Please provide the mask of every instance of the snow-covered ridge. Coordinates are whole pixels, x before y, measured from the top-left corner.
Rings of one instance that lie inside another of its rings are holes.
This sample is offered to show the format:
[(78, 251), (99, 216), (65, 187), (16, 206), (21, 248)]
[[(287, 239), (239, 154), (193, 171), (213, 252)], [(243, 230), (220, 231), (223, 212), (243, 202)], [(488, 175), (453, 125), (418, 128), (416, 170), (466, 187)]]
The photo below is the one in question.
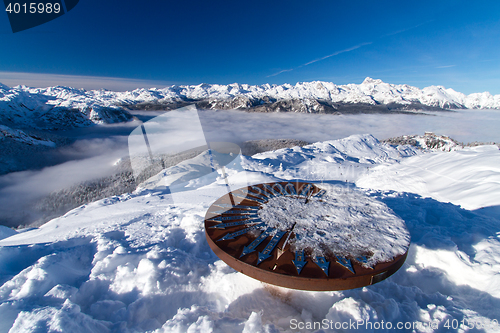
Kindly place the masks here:
[(202, 108), (211, 109), (240, 109), (271, 112), (275, 111), (312, 112), (326, 113), (343, 112), (365, 112), (360, 106), (368, 107), (368, 111), (383, 111), (425, 109), (500, 109), (500, 95), (492, 95), (488, 92), (467, 95), (441, 86), (432, 86), (421, 89), (404, 84), (400, 85), (390, 84), (367, 77), (361, 84), (337, 85), (333, 83), (317, 81), (278, 85), (266, 84), (262, 85), (232, 84), (226, 85), (208, 84), (172, 86), (164, 88), (139, 89), (123, 92), (115, 92), (103, 90), (85, 90), (59, 86), (46, 88), (32, 88), (24, 86), (8, 87), (0, 84), (0, 120), (16, 121), (16, 114), (22, 117), (31, 114), (37, 114), (43, 118), (51, 110), (77, 110), (81, 112), (80, 124), (104, 123), (128, 120), (123, 107), (142, 108), (173, 109), (187, 104), (196, 103)]
[(123, 122), (132, 119), (131, 115), (116, 104), (115, 99), (108, 99), (99, 91), (85, 91), (72, 88), (59, 86), (46, 88), (31, 88), (24, 86), (18, 86), (10, 88), (0, 84), (0, 123), (25, 127), (48, 129), (53, 129), (71, 127), (83, 127), (96, 124)]
[(21, 130), (13, 129), (4, 125), (0, 125), (0, 140), (4, 140), (6, 138), (10, 138), (16, 141), (30, 145), (42, 145), (46, 146), (55, 147), (56, 145), (55, 143), (49, 140), (44, 140), (41, 138), (28, 134)]

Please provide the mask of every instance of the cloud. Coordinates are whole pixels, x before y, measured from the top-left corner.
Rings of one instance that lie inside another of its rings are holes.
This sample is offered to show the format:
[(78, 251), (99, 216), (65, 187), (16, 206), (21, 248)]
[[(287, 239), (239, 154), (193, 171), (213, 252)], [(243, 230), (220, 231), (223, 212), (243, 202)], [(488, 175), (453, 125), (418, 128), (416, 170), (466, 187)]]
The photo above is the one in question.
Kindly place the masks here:
[(282, 70), (276, 73), (266, 76), (267, 77), (271, 77), (281, 74), (281, 73), (293, 71), (295, 69), (285, 69), (287, 70)]
[(455, 65), (444, 65), (446, 66), (442, 66), (434, 67), (440, 69), (445, 68), (449, 68), (457, 66)]
[(430, 20), (423, 22), (414, 26), (407, 28), (392, 32), (384, 35), (383, 37), (386, 37), (396, 35), (407, 31), (412, 30), (421, 26), (436, 21), (434, 20)]
[(326, 59), (335, 56), (348, 52), (355, 50), (364, 46), (372, 44), (372, 42), (368, 42), (366, 43), (358, 44), (358, 45), (342, 50), (333, 53), (328, 55), (308, 62), (291, 69), (282, 70), (276, 73), (266, 76), (267, 77), (273, 77), (285, 72), (289, 72), (297, 69)]
[(263, 114), (259, 113), (250, 113), (235, 111), (208, 111), (198, 112), (207, 141), (216, 141), (241, 143), (248, 140), (271, 139), (298, 139), (310, 142), (322, 141), (343, 138), (353, 134), (360, 134), (369, 133), (380, 139), (407, 134), (422, 134), (427, 131), (448, 135), (459, 141), (466, 142), (481, 141), (485, 142), (498, 141), (497, 126), (500, 119), (500, 114), (488, 111), (483, 112), (474, 111), (474, 117), (471, 118), (471, 112), (466, 111), (446, 112), (433, 112), (430, 116), (402, 114), (365, 114), (333, 116), (328, 114), (274, 113)]
[(137, 122), (120, 124), (99, 128), (86, 128), (82, 135), (82, 130), (76, 129), (72, 133), (66, 132), (70, 137), (78, 135), (78, 140), (70, 145), (59, 148), (55, 151), (50, 151), (46, 154), (55, 160), (65, 162), (52, 166), (47, 166), (40, 170), (31, 170), (15, 172), (0, 176), (0, 224), (14, 226), (32, 222), (42, 217), (43, 213), (37, 207), (39, 200), (54, 191), (66, 189), (83, 182), (112, 175), (117, 171), (115, 164), (119, 159), (128, 155), (127, 143), (128, 135), (132, 126), (137, 124)]
[(372, 44), (372, 42), (366, 42), (368, 43), (364, 43), (339, 51), (338, 51), (329, 55), (316, 59), (302, 65), (302, 66), (306, 66), (316, 62), (321, 61), (328, 58), (339, 55), (340, 54), (352, 51), (362, 47), (368, 45)]
[[(335, 56), (348, 52), (352, 51), (367, 45), (373, 44), (373, 42), (365, 42), (367, 43), (362, 43), (346, 49), (338, 51), (326, 56), (313, 60), (291, 69), (282, 70), (276, 73), (266, 76), (267, 77), (271, 77), (276, 76), (283, 73), (292, 71), (300, 68), (326, 59)], [(436, 20), (428, 20), (430, 21), (423, 22), (414, 26), (396, 31), (386, 34), (378, 38), (388, 37), (395, 35), (411, 30), (435, 21)]]
[(123, 91), (132, 90), (138, 88), (146, 88), (168, 86), (174, 83), (165, 81), (146, 80), (134, 79), (110, 77), (86, 76), (74, 75), (48, 74), (36, 73), (10, 72), (0, 71), (0, 82), (11, 87), (18, 85), (23, 85), (42, 88), (59, 85), (90, 90), (106, 89), (114, 91)]
[[(422, 134), (427, 131), (448, 135), (462, 142), (481, 141), (485, 142), (498, 141), (498, 125), (500, 113), (490, 111), (479, 111), (433, 112), (431, 116), (400, 114), (366, 114), (342, 115), (286, 113), (250, 113), (238, 111), (215, 111), (207, 110), (198, 113), (205, 137), (208, 142), (232, 142), (238, 144), (248, 140), (277, 139), (298, 139), (310, 142), (324, 141), (343, 138), (353, 134), (369, 133), (380, 139), (407, 134)], [(116, 126), (122, 127), (124, 132), (130, 132), (138, 123), (128, 123), (84, 129), (84, 139), (80, 130), (75, 130), (74, 137), (80, 133), (77, 141), (69, 146), (60, 148), (58, 154), (65, 156), (68, 160), (64, 163), (39, 170), (24, 171), (0, 176), (0, 221), (8, 221), (12, 226), (31, 214), (38, 214), (29, 207), (39, 199), (56, 190), (70, 187), (81, 182), (107, 176), (115, 172), (114, 163), (120, 158), (128, 155), (128, 134), (120, 132), (117, 136)], [(89, 137), (88, 131), (98, 131)]]

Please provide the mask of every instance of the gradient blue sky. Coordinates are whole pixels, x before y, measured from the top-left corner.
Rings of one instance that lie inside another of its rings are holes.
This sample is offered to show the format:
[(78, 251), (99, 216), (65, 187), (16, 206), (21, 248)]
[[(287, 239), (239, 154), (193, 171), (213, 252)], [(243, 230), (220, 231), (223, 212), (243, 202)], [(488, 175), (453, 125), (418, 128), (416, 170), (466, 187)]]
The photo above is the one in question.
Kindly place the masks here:
[[(367, 76), (398, 84), (405, 83), (422, 88), (431, 85), (441, 85), (466, 93), (487, 91), (500, 95), (500, 1), (423, 0), (417, 1), (289, 1), (178, 1), (148, 0), (141, 1), (81, 0), (72, 11), (57, 19), (29, 30), (12, 34), (6, 13), (0, 14), (0, 82), (11, 85), (15, 73), (32, 73), (44, 87), (44, 78), (58, 78), (63, 85), (65, 76), (75, 79), (81, 76), (93, 77), (93, 85), (85, 88), (111, 87), (109, 82), (127, 82), (134, 86), (162, 86), (171, 84), (234, 83), (262, 84), (320, 80), (341, 84), (362, 82)], [(106, 87), (98, 77), (123, 78), (115, 81), (108, 79)], [(18, 83), (29, 83), (29, 75), (23, 74)]]

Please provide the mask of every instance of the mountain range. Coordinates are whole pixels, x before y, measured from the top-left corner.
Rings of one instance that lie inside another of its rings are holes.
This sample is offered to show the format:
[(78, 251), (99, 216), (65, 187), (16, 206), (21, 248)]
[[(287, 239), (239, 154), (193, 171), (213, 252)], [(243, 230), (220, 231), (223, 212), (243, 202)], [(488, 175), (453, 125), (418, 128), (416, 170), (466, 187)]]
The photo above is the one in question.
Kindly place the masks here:
[(457, 109), (500, 109), (500, 95), (492, 95), (488, 92), (475, 93), (467, 95), (442, 86), (431, 86), (422, 89), (404, 84), (400, 85), (386, 83), (377, 79), (367, 78), (360, 84), (337, 85), (333, 83), (317, 81), (277, 85), (250, 85), (237, 83), (226, 85), (210, 84), (188, 85), (175, 85), (164, 88), (142, 88), (124, 92), (116, 92), (105, 90), (88, 90), (59, 86), (44, 88), (32, 88), (22, 85), (10, 88), (0, 83), (0, 123), (8, 126), (53, 129), (64, 127), (82, 127), (94, 124), (112, 123), (130, 120), (132, 116), (126, 110), (169, 110), (195, 103), (199, 109), (234, 109), (259, 112), (289, 112), (341, 114), (346, 113), (373, 113), (452, 110)]

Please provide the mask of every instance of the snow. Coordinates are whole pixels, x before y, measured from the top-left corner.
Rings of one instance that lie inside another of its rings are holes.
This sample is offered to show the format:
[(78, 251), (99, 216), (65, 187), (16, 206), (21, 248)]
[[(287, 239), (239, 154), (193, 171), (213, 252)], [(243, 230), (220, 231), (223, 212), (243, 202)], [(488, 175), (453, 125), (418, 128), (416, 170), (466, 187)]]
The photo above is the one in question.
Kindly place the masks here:
[(328, 252), (345, 257), (351, 256), (355, 258), (363, 256), (368, 257), (367, 267), (372, 267), (379, 263), (388, 262), (398, 255), (404, 254), (408, 249), (410, 237), (403, 220), (398, 217), (384, 204), (350, 188), (326, 184), (322, 184), (317, 186), (327, 192), (319, 198), (312, 196), (307, 202), (291, 197), (276, 197), (263, 204), (258, 214), (262, 221), (266, 222), (266, 226), (285, 231), (293, 230), (295, 237), (289, 241), (294, 251), (310, 250), (314, 256), (326, 256)]
[(445, 151), (449, 151), (464, 148), (446, 136), (436, 136), (434, 133), (428, 132), (423, 136), (414, 135), (408, 136), (404, 136), (406, 140), (406, 138), (412, 138), (416, 140), (419, 147), (423, 149), (440, 150)]
[(4, 123), (11, 123), (17, 126), (48, 129), (57, 129), (71, 127), (83, 127), (95, 124), (115, 123), (129, 120), (133, 117), (114, 104), (121, 102), (103, 91), (95, 91), (87, 93), (83, 90), (60, 86), (45, 88), (31, 88), (24, 86), (18, 86), (11, 88), (0, 86), (0, 120)]
[(372, 172), (356, 181), (358, 186), (383, 190), (395, 190), (401, 192), (417, 193), (425, 197), (430, 197), (442, 202), (450, 202), (469, 210), (474, 210), (484, 207), (498, 206), (498, 198), (496, 194), (496, 187), (500, 182), (500, 151), (498, 147), (493, 145), (484, 145), (486, 146), (469, 147), (446, 154), (433, 153), (421, 155), (416, 158), (411, 157), (402, 161), (398, 164), (386, 165), (381, 165), (371, 170)]
[(11, 236), (18, 233), (16, 231), (8, 227), (0, 225), (0, 240)]
[[(484, 325), (483, 332), (498, 332), (500, 313), (500, 220), (494, 209), (485, 215), (479, 207), (500, 207), (500, 152), (497, 146), (483, 146), (447, 152), (424, 152), (409, 146), (396, 148), (380, 142), (370, 135), (356, 135), (347, 138), (258, 154), (226, 165), (227, 173), (236, 180), (244, 176), (244, 182), (257, 183), (298, 179), (351, 189), (354, 206), (359, 198), (404, 220), (412, 238), (407, 261), (395, 275), (375, 285), (347, 291), (317, 292), (297, 291), (266, 285), (233, 270), (217, 258), (206, 242), (203, 227), (205, 212), (215, 200), (228, 191), (221, 175), (214, 173), (205, 175), (206, 182), (191, 182), (173, 196), (153, 183), (132, 193), (100, 200), (80, 207), (37, 228), (14, 234), (0, 241), (0, 332), (235, 332), (350, 331), (335, 328), (335, 322), (364, 321), (358, 331), (377, 331), (373, 327), (381, 322), (418, 324), (414, 332), (451, 331), (444, 326), (463, 319)], [(312, 328), (292, 330), (292, 323), (307, 324)], [(317, 327), (324, 321), (334, 326)]]
[(21, 130), (13, 129), (9, 127), (4, 125), (0, 125), (0, 140), (4, 140), (6, 138), (10, 138), (16, 141), (30, 145), (42, 145), (51, 147), (55, 147), (57, 145), (53, 142), (48, 140), (43, 140), (39, 138), (29, 135)]

